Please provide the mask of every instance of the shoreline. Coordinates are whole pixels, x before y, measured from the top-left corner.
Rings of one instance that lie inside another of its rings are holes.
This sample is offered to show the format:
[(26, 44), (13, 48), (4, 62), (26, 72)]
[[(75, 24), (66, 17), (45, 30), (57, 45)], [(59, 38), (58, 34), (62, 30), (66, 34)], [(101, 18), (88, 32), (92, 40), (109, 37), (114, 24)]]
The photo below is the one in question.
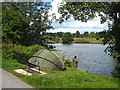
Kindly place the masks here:
[[(74, 38), (72, 42), (70, 43), (79, 43), (92, 44), (102, 44), (103, 42), (102, 43), (103, 38), (101, 38), (98, 40), (95, 39), (97, 38)], [(62, 38), (59, 39), (61, 40), (51, 40), (47, 42), (51, 43), (62, 43)]]
[(82, 42), (78, 43), (74, 42), (72, 43), (68, 43), (56, 42), (49, 42), (49, 44), (104, 44), (102, 43), (80, 43)]

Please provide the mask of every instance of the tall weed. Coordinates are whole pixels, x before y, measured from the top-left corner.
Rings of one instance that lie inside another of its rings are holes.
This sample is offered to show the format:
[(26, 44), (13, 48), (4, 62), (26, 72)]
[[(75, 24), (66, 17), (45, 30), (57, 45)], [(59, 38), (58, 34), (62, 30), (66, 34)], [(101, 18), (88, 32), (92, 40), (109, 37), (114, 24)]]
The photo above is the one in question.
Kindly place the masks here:
[(38, 45), (30, 46), (24, 46), (13, 44), (2, 44), (2, 57), (8, 59), (17, 59), (19, 62), (23, 63), (27, 63), (27, 61), (34, 53), (40, 49), (44, 48), (43, 47)]

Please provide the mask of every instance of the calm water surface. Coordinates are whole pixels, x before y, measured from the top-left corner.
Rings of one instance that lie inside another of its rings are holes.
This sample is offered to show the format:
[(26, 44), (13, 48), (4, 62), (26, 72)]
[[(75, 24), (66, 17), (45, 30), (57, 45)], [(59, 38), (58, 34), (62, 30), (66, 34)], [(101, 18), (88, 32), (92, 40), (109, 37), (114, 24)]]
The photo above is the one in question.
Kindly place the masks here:
[(80, 63), (78, 65), (79, 68), (83, 70), (85, 70), (91, 73), (101, 74), (109, 76), (113, 75), (112, 74), (111, 72), (114, 70), (115, 64), (116, 66), (115, 60), (114, 58), (106, 54), (104, 51), (107, 46), (108, 45), (104, 46), (100, 44), (65, 44), (57, 43), (59, 44), (54, 44), (52, 45), (57, 47), (54, 49), (57, 49), (61, 51), (65, 57), (65, 58), (70, 60), (71, 62), (74, 56), (77, 56)]

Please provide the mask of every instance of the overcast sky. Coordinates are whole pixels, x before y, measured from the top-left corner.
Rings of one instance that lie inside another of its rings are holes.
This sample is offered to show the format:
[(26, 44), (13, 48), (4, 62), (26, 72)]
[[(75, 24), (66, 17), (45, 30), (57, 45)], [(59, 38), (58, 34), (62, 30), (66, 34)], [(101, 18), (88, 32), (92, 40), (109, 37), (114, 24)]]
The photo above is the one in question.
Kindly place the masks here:
[[(72, 17), (70, 20), (66, 21), (61, 24), (60, 24), (57, 22), (53, 22), (52, 24), (53, 28), (56, 28), (52, 30), (48, 30), (47, 32), (54, 32), (52, 33), (57, 32), (61, 32), (59, 31), (64, 32), (68, 32), (75, 33), (76, 31), (80, 31), (80, 33), (84, 33), (86, 31), (91, 32), (95, 32), (104, 31), (102, 30), (107, 29), (107, 23), (101, 24), (100, 22), (100, 18), (98, 17), (94, 18), (96, 19), (91, 20), (90, 19), (87, 23), (79, 21), (75, 21)], [(63, 0), (53, 0), (51, 4), (52, 4), (52, 10), (49, 12), (50, 14), (55, 13), (58, 19), (60, 16), (60, 14), (58, 12), (58, 7), (57, 9), (58, 3), (59, 3)]]

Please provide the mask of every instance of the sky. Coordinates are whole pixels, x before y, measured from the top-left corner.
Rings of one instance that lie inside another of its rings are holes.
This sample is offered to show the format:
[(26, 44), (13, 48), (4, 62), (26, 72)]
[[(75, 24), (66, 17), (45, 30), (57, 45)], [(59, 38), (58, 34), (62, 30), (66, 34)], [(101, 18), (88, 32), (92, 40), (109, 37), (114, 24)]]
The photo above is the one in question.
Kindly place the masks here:
[[(100, 17), (96, 17), (95, 19), (87, 21), (87, 23), (79, 21), (76, 21), (72, 18), (66, 21), (61, 24), (57, 23), (59, 22), (54, 21), (52, 24), (53, 28), (56, 28), (54, 29), (49, 30), (46, 32), (53, 32), (51, 33), (62, 32), (68, 32), (75, 33), (77, 31), (81, 32), (79, 33), (84, 33), (85, 31), (92, 32), (99, 32), (104, 30), (108, 28), (107, 25), (107, 23), (101, 24), (100, 21)], [(58, 6), (61, 1), (62, 3), (62, 0), (53, 0), (51, 4), (52, 4), (52, 8), (49, 12), (50, 16), (53, 12), (54, 14), (55, 12), (57, 19), (61, 16), (58, 12), (58, 10), (57, 6)]]

